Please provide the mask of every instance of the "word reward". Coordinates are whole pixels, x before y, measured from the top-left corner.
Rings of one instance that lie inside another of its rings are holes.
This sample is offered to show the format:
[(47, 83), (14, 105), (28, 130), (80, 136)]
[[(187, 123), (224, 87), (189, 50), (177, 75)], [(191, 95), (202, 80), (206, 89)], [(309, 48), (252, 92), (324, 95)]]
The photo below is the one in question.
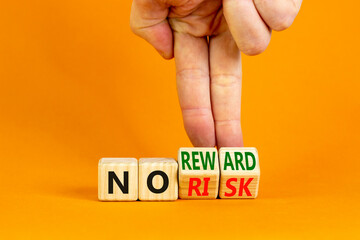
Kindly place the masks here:
[(184, 199), (216, 199), (217, 197), (224, 198), (256, 198), (258, 193), (260, 174), (258, 155), (256, 148), (221, 148), (218, 153), (217, 148), (180, 148), (178, 154), (178, 161), (171, 158), (142, 158), (138, 161), (134, 158), (104, 158), (100, 159), (98, 169), (98, 198), (102, 201), (134, 201), (138, 200), (145, 201), (173, 201), (179, 198)]

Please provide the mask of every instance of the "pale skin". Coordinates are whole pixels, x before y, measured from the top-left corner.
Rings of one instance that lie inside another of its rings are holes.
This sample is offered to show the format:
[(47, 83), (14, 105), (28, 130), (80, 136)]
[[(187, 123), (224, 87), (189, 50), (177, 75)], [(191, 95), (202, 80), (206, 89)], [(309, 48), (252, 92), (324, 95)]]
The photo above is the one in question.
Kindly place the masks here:
[(302, 0), (133, 0), (130, 21), (131, 28), (133, 32), (147, 41), (166, 59), (175, 58), (178, 96), (182, 112), (185, 129), (193, 145), (199, 147), (243, 147), (243, 140), (241, 126), (241, 85), (242, 79), (241, 52), (247, 55), (258, 55), (266, 49), (270, 41), (272, 31), (283, 31), (291, 25), (299, 11)]

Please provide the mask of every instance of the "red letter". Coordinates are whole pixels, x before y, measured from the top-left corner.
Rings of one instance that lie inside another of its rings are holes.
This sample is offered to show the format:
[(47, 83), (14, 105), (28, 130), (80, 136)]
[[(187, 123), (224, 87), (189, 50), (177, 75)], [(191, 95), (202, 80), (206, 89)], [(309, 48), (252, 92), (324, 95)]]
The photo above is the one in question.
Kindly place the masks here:
[[(201, 196), (201, 194), (198, 188), (201, 184), (201, 179), (197, 178), (190, 178), (189, 181), (189, 183), (188, 196), (192, 196), (192, 190), (195, 190), (195, 192), (197, 196)], [(193, 182), (195, 181), (197, 182), (195, 186), (193, 186)]]
[(208, 183), (210, 179), (211, 178), (204, 178), (204, 193), (203, 191), (202, 196), (208, 196), (209, 195), (208, 190)]
[(231, 182), (237, 182), (237, 178), (229, 178), (226, 183), (227, 188), (232, 190), (231, 193), (226, 193), (225, 191), (225, 196), (228, 197), (234, 196), (236, 192), (236, 186), (235, 188), (232, 184), (231, 186)]
[(244, 186), (244, 178), (241, 178), (240, 181), (240, 183), (239, 196), (243, 196), (242, 195), (243, 190), (245, 190), (247, 196), (252, 196), (248, 188), (247, 188), (250, 183), (253, 179), (254, 178), (249, 178), (245, 184)]

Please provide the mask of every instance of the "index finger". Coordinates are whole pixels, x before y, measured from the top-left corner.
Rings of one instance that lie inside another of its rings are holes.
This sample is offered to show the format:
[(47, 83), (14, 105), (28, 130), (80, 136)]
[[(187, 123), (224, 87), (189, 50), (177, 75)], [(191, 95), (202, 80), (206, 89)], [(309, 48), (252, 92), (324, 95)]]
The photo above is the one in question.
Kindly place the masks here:
[(175, 43), (175, 47), (174, 51), (177, 75), (177, 85), (179, 100), (182, 111), (185, 129), (191, 141), (195, 147), (211, 147), (215, 146), (215, 134), (214, 123), (212, 114), (210, 96), (209, 75), (208, 44), (206, 38), (201, 38), (195, 37), (186, 33), (174, 32)]

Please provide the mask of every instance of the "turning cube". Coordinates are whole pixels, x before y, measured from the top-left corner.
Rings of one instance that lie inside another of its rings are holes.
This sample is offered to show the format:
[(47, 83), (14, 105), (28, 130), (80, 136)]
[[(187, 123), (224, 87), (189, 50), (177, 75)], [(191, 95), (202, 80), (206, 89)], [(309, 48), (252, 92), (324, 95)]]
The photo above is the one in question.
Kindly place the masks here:
[(178, 164), (174, 159), (170, 158), (141, 158), (139, 161), (139, 199), (143, 201), (172, 201), (178, 199), (178, 181), (177, 177), (178, 173)]
[(219, 184), (219, 177), (220, 173), (219, 169), (218, 154), (216, 148), (180, 148), (178, 153), (179, 175), (179, 197), (182, 199), (216, 199), (218, 194)]
[(257, 148), (232, 148), (224, 147), (219, 150), (220, 169), (221, 173), (220, 186), (219, 194), (220, 198), (256, 198), (258, 194), (258, 190), (260, 177), (260, 169)]
[(133, 158), (103, 158), (99, 160), (98, 171), (98, 199), (102, 201), (136, 201), (138, 197), (138, 163), (137, 159)]

